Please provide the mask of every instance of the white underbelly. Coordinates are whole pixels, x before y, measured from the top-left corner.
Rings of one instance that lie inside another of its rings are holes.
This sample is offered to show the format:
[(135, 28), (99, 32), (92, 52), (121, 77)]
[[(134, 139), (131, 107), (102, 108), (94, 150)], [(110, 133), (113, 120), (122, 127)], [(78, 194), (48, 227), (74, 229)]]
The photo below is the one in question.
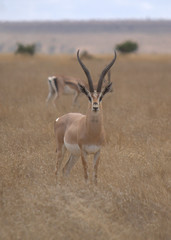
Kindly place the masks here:
[(100, 146), (94, 145), (84, 145), (83, 148), (85, 151), (86, 152), (89, 154), (94, 154), (100, 150)]
[(64, 94), (74, 94), (75, 92), (75, 90), (66, 85), (64, 88)]
[[(74, 155), (80, 155), (81, 153), (81, 152), (80, 148), (78, 144), (72, 144), (68, 143), (65, 141), (64, 140), (65, 146), (69, 152), (73, 154)], [(94, 145), (83, 145), (83, 151), (84, 151), (88, 154), (94, 154), (99, 151), (101, 146), (99, 145), (100, 146)]]
[(74, 155), (80, 155), (81, 153), (80, 149), (78, 145), (79, 144), (73, 144), (67, 143), (65, 140), (64, 142), (65, 146), (69, 152), (73, 154)]

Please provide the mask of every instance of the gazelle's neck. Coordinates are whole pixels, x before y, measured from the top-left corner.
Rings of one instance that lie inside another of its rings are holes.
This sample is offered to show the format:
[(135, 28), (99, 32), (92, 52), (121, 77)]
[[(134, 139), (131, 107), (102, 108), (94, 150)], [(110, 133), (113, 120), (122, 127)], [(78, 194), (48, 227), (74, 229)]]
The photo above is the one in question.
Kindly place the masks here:
[(98, 111), (92, 111), (91, 104), (89, 104), (86, 116), (86, 125), (87, 129), (90, 133), (91, 134), (98, 134), (98, 133), (100, 134), (103, 127), (103, 112), (102, 105), (100, 106)]

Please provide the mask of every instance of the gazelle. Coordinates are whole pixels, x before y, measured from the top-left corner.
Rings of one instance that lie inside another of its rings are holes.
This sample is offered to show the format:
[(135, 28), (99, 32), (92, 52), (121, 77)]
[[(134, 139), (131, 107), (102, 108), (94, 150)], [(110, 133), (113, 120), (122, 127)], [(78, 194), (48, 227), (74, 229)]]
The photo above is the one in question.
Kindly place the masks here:
[(55, 136), (56, 141), (57, 161), (56, 169), (55, 174), (58, 175), (60, 168), (64, 155), (66, 149), (70, 152), (70, 156), (68, 161), (63, 169), (63, 175), (65, 176), (69, 175), (71, 169), (74, 165), (80, 156), (81, 156), (84, 172), (84, 176), (86, 182), (88, 179), (87, 154), (94, 154), (94, 158), (93, 165), (94, 169), (93, 174), (93, 178), (95, 185), (97, 182), (97, 172), (100, 156), (100, 150), (105, 141), (105, 135), (103, 119), (102, 100), (105, 94), (109, 92), (111, 88), (112, 83), (109, 83), (102, 91), (102, 84), (105, 76), (114, 63), (116, 59), (116, 51), (114, 57), (112, 61), (105, 67), (101, 74), (97, 85), (97, 89), (95, 91), (93, 84), (89, 71), (80, 59), (78, 49), (77, 54), (77, 59), (85, 73), (88, 81), (89, 91), (86, 87), (79, 83), (78, 84), (80, 91), (86, 95), (89, 101), (86, 116), (79, 113), (69, 113), (60, 117), (56, 119), (54, 126)]
[(77, 83), (81, 81), (76, 79), (76, 78), (64, 76), (50, 76), (52, 77), (48, 77), (49, 92), (48, 96), (46, 100), (46, 104), (47, 103), (52, 99), (53, 99), (53, 103), (55, 106), (56, 101), (61, 95), (66, 94), (74, 94), (74, 96), (73, 100), (72, 105), (75, 105), (79, 96), (80, 92), (80, 90)]

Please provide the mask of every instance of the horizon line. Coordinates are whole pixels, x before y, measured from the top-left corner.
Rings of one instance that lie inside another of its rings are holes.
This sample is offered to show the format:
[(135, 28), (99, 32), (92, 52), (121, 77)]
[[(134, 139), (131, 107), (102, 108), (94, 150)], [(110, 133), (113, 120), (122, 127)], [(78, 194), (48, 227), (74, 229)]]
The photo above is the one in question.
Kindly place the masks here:
[(17, 20), (0, 20), (0, 22), (31, 22), (103, 22), (101, 21), (106, 22), (123, 21), (171, 21), (171, 18), (152, 18), (148, 17), (146, 18), (124, 18), (108, 19), (92, 19), (94, 18), (86, 19), (53, 19), (33, 19), (29, 20), (25, 19)]

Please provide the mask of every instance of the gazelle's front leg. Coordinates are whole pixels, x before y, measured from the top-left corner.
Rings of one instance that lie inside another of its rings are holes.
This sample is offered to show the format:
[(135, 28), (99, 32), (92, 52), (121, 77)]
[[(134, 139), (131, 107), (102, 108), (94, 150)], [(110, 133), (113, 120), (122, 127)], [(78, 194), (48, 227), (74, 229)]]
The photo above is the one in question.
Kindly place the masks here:
[(100, 157), (100, 149), (99, 151), (95, 153), (94, 158), (93, 165), (94, 169), (93, 174), (93, 180), (96, 185), (97, 183), (97, 173)]
[(82, 150), (81, 151), (81, 157), (84, 171), (84, 177), (87, 184), (88, 181), (88, 172), (87, 157), (87, 153)]

